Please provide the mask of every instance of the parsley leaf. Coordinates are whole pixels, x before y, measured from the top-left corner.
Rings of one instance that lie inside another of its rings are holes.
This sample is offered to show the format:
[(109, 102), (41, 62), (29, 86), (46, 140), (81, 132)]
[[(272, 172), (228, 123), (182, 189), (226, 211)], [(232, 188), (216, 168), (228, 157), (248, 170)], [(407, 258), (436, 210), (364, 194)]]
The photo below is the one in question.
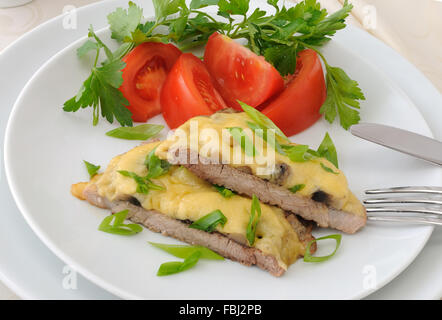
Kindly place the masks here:
[(327, 72), (326, 78), (327, 86), (327, 97), (325, 102), (321, 108), (320, 113), (325, 115), (326, 120), (331, 123), (335, 120), (337, 114), (339, 116), (341, 125), (344, 129), (348, 130), (350, 126), (359, 122), (360, 118), (358, 109), (360, 109), (360, 105), (358, 100), (365, 100), (365, 97), (359, 87), (357, 82), (353, 80), (347, 75), (343, 69), (336, 67), (332, 67), (325, 63)]
[(90, 51), (99, 49), (99, 46), (97, 42), (94, 42), (88, 39), (81, 47), (77, 49), (77, 55), (80, 59)]
[(282, 45), (275, 45), (275, 46), (268, 48), (264, 51), (264, 55), (265, 59), (271, 63), (283, 76), (294, 73), (296, 68), (297, 54), (297, 45), (290, 46)]
[[(121, 69), (125, 68), (125, 63), (118, 59), (114, 59), (114, 55), (104, 43), (99, 38), (90, 26), (89, 37), (95, 40), (96, 54), (95, 64), (91, 71), (91, 74), (84, 82), (76, 96), (68, 100), (64, 103), (63, 110), (67, 112), (73, 112), (77, 111), (81, 108), (92, 106), (93, 110), (93, 126), (98, 123), (100, 112), (102, 117), (106, 118), (111, 124), (115, 118), (122, 126), (132, 126), (131, 112), (125, 106), (129, 104), (127, 100), (118, 89), (123, 81)], [(101, 49), (105, 50), (107, 60), (103, 63), (101, 67), (97, 67), (98, 56)], [(91, 50), (93, 41), (89, 39), (90, 43), (82, 46), (76, 54), (84, 55), (85, 52)]]
[(127, 10), (120, 8), (118, 8), (112, 13), (107, 16), (108, 22), (112, 33), (111, 37), (116, 40), (121, 41), (125, 40), (125, 38), (130, 37), (136, 29), (140, 22), (142, 17), (143, 10), (134, 3), (130, 1), (129, 6)]
[(190, 8), (193, 9), (197, 9), (202, 8), (207, 6), (216, 5), (218, 4), (219, 0), (192, 0), (190, 4)]

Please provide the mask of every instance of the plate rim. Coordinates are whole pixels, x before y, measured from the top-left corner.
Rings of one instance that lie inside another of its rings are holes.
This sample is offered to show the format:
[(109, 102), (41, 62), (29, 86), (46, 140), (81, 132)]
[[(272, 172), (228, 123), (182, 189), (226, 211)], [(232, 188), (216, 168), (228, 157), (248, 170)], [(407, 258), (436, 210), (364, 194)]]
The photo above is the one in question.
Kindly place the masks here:
[[(10, 189), (15, 202), (21, 213), (31, 228), (50, 250), (63, 260), (76, 268), (76, 263), (71, 263), (73, 262), (71, 258), (65, 256), (63, 252), (52, 246), (51, 241), (44, 236), (42, 231), (37, 232), (33, 219), (24, 214), (25, 211), (19, 201), (17, 201), (17, 196), (15, 188), (11, 184), (11, 180), (9, 174), (9, 163), (7, 159), (7, 144), (10, 128), (10, 122), (17, 109), (16, 107), (29, 86), (32, 82), (34, 78), (38, 76), (40, 72), (58, 56), (69, 50), (74, 46), (85, 39), (87, 37), (82, 37), (72, 42), (54, 55), (41, 66), (38, 69), (28, 81), (19, 94), (9, 116), (5, 137), (5, 147), (4, 158), (6, 171), (5, 172)], [(79, 269), (85, 269), (81, 267), (77, 269), (81, 274), (103, 288), (119, 296), (123, 296), (120, 294), (125, 291), (118, 288), (116, 292), (113, 290), (108, 287), (115, 287), (98, 277), (97, 278), (86, 270), (83, 272)], [(426, 126), (433, 135), (432, 130), (420, 109), (396, 82), (385, 74), (380, 69), (376, 68), (377, 72), (382, 73), (383, 77), (397, 90), (401, 92), (403, 96), (407, 98), (414, 106), (425, 121)], [(383, 287), (383, 286), (391, 281), (414, 261), (416, 257), (421, 251), (426, 244), (433, 230), (433, 228), (427, 233), (425, 241), (423, 241), (421, 246), (412, 259), (410, 259), (409, 263), (403, 265), (403, 268), (399, 268), (396, 273), (375, 290), (377, 291)], [(132, 298), (139, 298), (128, 293), (122, 297), (134, 299)], [(364, 59), (364, 62), (368, 63), (372, 67), (376, 67), (372, 63)], [(374, 292), (374, 291), (365, 294), (356, 298), (364, 297)], [(109, 27), (103, 27), (105, 28), (98, 29), (97, 32), (107, 29)], [(349, 26), (350, 29), (357, 29), (357, 27)], [(47, 23), (59, 17), (57, 17), (46, 22)], [(17, 41), (24, 37), (20, 37)]]

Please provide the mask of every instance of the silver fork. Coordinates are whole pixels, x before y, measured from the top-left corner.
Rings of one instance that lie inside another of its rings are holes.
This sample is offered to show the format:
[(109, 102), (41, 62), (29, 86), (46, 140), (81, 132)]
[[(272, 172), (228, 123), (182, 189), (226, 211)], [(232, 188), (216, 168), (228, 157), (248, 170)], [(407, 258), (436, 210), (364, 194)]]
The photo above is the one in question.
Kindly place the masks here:
[[(417, 187), (406, 186), (408, 187), (397, 187), (381, 189), (365, 190), (366, 195), (381, 195), (386, 194), (403, 195), (401, 196), (372, 198), (368, 198), (363, 201), (366, 206), (368, 220), (377, 221), (403, 222), (408, 223), (429, 224), (442, 226), (442, 187), (415, 186)], [(404, 194), (416, 194), (419, 196), (404, 196)], [(418, 204), (418, 206), (409, 206), (409, 204)]]

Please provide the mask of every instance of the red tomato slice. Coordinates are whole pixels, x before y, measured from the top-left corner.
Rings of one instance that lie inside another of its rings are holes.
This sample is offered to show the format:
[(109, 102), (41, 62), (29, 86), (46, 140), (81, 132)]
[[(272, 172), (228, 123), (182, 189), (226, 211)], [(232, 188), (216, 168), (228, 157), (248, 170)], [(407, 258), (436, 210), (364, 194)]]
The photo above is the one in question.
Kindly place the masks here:
[(241, 110), (240, 106), (236, 100), (244, 102), (253, 107), (256, 107), (274, 95), (281, 91), (284, 87), (284, 83), (283, 79), (277, 70), (261, 56), (257, 55), (248, 49), (226, 36), (215, 32), (210, 36), (205, 49), (204, 62), (209, 72), (215, 81), (217, 89), (220, 93), (229, 107)]
[(128, 108), (132, 113), (132, 120), (139, 122), (143, 122), (161, 112), (160, 99), (160, 92), (163, 84), (170, 69), (181, 54), (181, 51), (172, 44), (167, 44), (151, 42), (146, 42), (138, 46), (122, 59), (127, 65), (122, 71), (123, 82), (120, 89), (124, 96), (129, 102)]
[(307, 49), (300, 52), (298, 56), (297, 67), (295, 72), (283, 92), (258, 108), (267, 116), (288, 136), (293, 135), (302, 131), (314, 124), (321, 116), (319, 111), (326, 98), (326, 87), (321, 63), (315, 51)]
[(191, 53), (183, 53), (179, 58), (169, 73), (163, 87), (161, 94), (161, 104), (164, 118), (170, 128), (175, 128), (194, 116), (212, 114), (216, 111), (227, 107), (221, 96), (215, 88), (212, 80), (203, 62)]

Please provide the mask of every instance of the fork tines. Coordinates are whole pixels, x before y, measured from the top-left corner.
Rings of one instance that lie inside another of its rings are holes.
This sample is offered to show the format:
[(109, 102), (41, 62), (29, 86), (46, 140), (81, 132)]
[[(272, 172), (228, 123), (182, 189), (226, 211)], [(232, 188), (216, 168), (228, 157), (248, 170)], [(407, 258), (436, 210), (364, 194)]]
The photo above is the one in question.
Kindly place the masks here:
[[(406, 222), (411, 223), (442, 225), (442, 199), (437, 195), (442, 195), (442, 187), (433, 187), (421, 186), (413, 187), (409, 186), (407, 187), (395, 187), (391, 188), (367, 190), (366, 194), (372, 195), (383, 194), (399, 194), (399, 196), (392, 197), (370, 198), (363, 200), (366, 205), (367, 215), (369, 220), (378, 221)], [(400, 195), (410, 193), (421, 194), (422, 195), (413, 197)], [(422, 206), (410, 206), (407, 204), (419, 204)], [(385, 206), (378, 206), (381, 204), (385, 204)]]

